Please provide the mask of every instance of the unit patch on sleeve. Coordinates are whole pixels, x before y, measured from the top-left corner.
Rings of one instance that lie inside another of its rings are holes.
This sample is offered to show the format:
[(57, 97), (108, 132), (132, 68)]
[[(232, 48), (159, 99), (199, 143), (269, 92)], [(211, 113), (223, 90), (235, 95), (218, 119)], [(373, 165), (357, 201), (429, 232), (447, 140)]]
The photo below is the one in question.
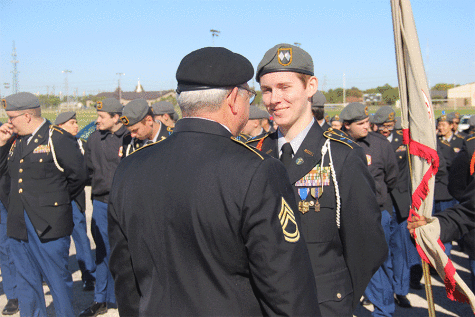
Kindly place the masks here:
[(285, 240), (292, 243), (299, 241), (300, 235), (298, 227), (296, 222), (294, 212), (282, 196), (281, 210), (279, 214), (279, 218), (282, 228)]

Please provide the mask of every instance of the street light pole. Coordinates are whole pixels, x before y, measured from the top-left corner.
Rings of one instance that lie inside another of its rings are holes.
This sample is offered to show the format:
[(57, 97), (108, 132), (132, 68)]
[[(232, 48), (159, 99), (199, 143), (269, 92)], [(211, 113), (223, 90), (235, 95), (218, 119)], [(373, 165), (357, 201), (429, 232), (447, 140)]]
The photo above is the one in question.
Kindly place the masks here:
[(117, 73), (115, 74), (119, 76), (118, 82), (119, 94), (119, 101), (121, 104), (121, 76), (126, 74), (124, 73)]

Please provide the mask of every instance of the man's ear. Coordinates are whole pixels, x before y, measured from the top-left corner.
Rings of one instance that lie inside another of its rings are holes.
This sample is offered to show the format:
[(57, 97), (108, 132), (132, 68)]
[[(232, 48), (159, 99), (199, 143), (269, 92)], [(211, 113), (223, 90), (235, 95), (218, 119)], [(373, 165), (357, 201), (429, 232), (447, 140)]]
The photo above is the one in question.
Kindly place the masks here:
[(226, 101), (233, 115), (236, 115), (238, 111), (237, 97), (239, 88), (235, 87), (234, 87), (227, 97)]

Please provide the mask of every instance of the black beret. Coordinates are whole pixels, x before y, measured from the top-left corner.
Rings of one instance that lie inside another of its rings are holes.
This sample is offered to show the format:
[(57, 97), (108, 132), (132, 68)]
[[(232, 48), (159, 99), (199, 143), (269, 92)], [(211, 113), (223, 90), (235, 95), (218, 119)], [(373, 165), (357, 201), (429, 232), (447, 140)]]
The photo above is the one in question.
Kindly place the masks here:
[(368, 110), (368, 106), (366, 106), (360, 103), (356, 102), (351, 102), (353, 103), (348, 104), (342, 111), (340, 115), (341, 120), (344, 121), (359, 121), (368, 118), (369, 115)]
[(68, 111), (70, 112), (65, 112), (58, 114), (58, 115), (55, 120), (54, 125), (57, 125), (62, 124), (72, 119), (75, 119), (76, 117), (76, 112), (72, 111)]
[(375, 119), (371, 122), (378, 125), (380, 125), (386, 122), (390, 122), (395, 121), (395, 112), (391, 106), (383, 106), (378, 109), (375, 114), (374, 118)]
[(176, 73), (176, 77), (178, 84), (177, 93), (188, 91), (238, 86), (247, 83), (253, 76), (254, 72), (253, 67), (249, 60), (243, 56), (221, 47), (205, 47), (190, 53), (182, 59)]
[(174, 107), (172, 103), (167, 101), (159, 101), (159, 102), (152, 104), (153, 113), (156, 115), (169, 114), (173, 113), (175, 112)]
[(150, 109), (149, 105), (145, 99), (135, 99), (127, 104), (122, 111), (122, 115), (120, 119), (125, 126), (130, 126), (134, 125), (144, 119), (148, 113)]
[(267, 51), (257, 67), (256, 79), (259, 83), (260, 77), (268, 73), (275, 72), (295, 72), (314, 76), (314, 65), (311, 56), (304, 50), (297, 46), (283, 43), (275, 46)]
[(123, 108), (122, 104), (117, 99), (113, 98), (107, 98), (102, 101), (98, 101), (96, 105), (96, 110), (111, 113), (121, 113)]
[(326, 102), (326, 98), (322, 92), (321, 91), (317, 91), (312, 97), (312, 105), (311, 103), (312, 108), (316, 108), (323, 107)]
[(16, 94), (11, 95), (2, 100), (2, 104), (3, 108), (7, 111), (16, 111), (23, 110), (32, 109), (40, 107), (40, 103), (38, 97), (31, 93), (25, 92), (21, 92)]
[(259, 108), (255, 106), (250, 106), (249, 113), (249, 120), (260, 119), (269, 118), (269, 113), (268, 115), (267, 111), (262, 110)]

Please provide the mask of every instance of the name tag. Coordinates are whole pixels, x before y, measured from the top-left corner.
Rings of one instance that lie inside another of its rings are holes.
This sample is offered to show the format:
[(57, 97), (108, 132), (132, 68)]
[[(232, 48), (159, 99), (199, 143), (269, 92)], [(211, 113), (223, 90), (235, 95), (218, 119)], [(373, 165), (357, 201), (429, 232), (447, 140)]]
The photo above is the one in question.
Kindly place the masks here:
[(295, 184), (295, 186), (302, 187), (313, 187), (326, 186), (330, 185), (330, 167), (322, 167), (317, 164), (311, 171), (298, 181)]

